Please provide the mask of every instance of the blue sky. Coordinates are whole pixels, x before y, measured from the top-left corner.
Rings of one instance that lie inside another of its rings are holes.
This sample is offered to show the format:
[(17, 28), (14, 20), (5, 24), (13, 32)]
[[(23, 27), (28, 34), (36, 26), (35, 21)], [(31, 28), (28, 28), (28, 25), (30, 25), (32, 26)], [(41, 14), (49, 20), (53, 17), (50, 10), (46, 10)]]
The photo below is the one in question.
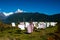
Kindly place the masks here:
[(13, 10), (13, 12), (17, 10), (18, 8), (25, 11), (30, 12), (37, 12), (44, 13), (50, 15), (60, 13), (60, 0), (0, 0), (0, 12), (12, 12)]

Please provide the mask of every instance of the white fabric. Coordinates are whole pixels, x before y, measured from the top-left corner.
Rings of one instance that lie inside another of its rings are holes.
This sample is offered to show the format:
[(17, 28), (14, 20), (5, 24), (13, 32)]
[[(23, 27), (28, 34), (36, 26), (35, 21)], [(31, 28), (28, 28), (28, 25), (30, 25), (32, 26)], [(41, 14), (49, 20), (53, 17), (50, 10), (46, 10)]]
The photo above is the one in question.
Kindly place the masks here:
[(32, 31), (30, 24), (29, 26), (28, 24), (27, 31), (29, 33), (33, 32)]
[(50, 25), (49, 21), (48, 23), (47, 21), (47, 27), (51, 26)]
[(41, 22), (39, 23), (37, 28), (46, 28), (46, 24), (47, 23)]
[(24, 22), (20, 22), (21, 25), (24, 25)]
[(27, 32), (30, 33), (32, 33), (34, 28), (34, 25), (33, 24), (29, 24), (27, 28)]
[(25, 30), (25, 25), (18, 25), (18, 26), (21, 30)]
[(33, 22), (34, 26), (36, 27), (37, 22)]
[(51, 26), (56, 26), (57, 23), (55, 22), (51, 22)]
[(12, 26), (15, 27), (16, 26), (15, 23), (12, 23)]
[(29, 25), (29, 23), (28, 22), (25, 23), (26, 25), (27, 28)]

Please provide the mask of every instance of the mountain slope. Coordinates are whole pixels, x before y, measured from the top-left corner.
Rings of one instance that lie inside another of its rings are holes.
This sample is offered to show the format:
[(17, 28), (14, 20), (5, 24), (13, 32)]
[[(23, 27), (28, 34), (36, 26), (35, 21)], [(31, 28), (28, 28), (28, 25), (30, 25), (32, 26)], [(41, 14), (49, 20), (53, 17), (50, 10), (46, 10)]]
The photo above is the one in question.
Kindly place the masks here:
[(51, 20), (54, 21), (54, 20), (58, 22), (60, 22), (60, 13), (58, 14), (51, 15)]
[(6, 17), (3, 13), (0, 13), (0, 20), (3, 21)]
[(40, 22), (38, 21), (49, 22), (60, 22), (60, 14), (51, 15), (47, 15), (39, 13), (16, 13), (14, 14), (13, 14), (9, 16), (8, 17), (5, 21), (10, 22), (8, 23), (15, 22), (20, 22), (24, 21), (28, 22), (32, 21), (36, 21)]

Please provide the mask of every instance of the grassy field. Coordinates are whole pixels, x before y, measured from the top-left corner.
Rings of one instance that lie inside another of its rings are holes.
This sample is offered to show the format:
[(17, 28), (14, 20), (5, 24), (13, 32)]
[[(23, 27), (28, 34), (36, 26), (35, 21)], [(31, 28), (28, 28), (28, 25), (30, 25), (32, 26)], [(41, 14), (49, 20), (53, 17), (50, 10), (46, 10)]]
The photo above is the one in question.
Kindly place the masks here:
[(24, 31), (22, 31), (18, 28), (6, 28), (0, 29), (0, 40), (55, 40), (50, 37), (53, 37), (49, 34), (56, 32), (57, 28), (57, 26), (53, 27), (51, 27), (44, 29), (33, 30), (35, 31), (30, 34), (26, 34), (26, 32), (25, 34), (26, 30)]

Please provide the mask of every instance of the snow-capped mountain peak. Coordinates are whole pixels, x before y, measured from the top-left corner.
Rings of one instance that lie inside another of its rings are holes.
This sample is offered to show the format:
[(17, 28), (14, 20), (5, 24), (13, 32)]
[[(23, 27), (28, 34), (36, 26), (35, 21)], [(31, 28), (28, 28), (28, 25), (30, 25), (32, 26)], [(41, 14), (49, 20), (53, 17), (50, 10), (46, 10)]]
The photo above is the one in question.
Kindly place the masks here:
[(27, 12), (25, 11), (24, 11), (20, 9), (19, 9), (14, 13), (18, 13)]
[(16, 9), (18, 10), (14, 12), (10, 12), (6, 13), (8, 12), (3, 12), (4, 15), (7, 16), (11, 15), (15, 13), (18, 13), (27, 12), (20, 9)]
[(13, 14), (13, 12), (9, 12), (9, 13), (4, 12), (2, 13), (6, 16), (10, 16), (9, 15)]

